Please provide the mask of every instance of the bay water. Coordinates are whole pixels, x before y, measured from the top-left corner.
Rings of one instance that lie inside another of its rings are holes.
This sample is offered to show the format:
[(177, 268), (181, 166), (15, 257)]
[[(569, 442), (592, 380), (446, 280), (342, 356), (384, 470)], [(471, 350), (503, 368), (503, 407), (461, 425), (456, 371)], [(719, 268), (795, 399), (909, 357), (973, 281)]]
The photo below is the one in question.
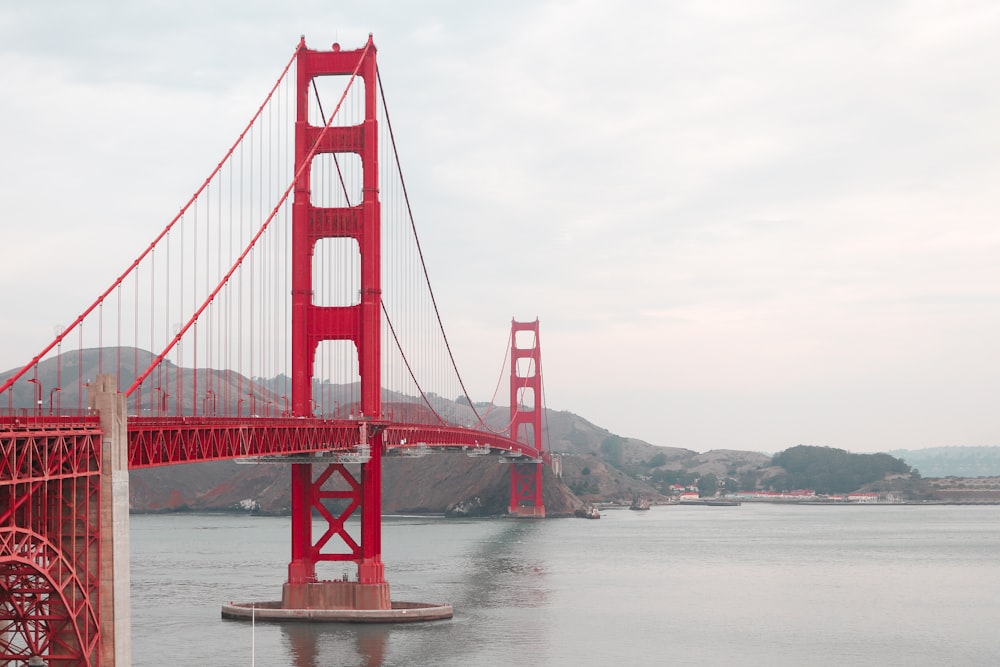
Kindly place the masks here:
[[(1000, 665), (1000, 506), (790, 506), (746, 503), (738, 507), (659, 506), (647, 511), (605, 510), (601, 519), (461, 520), (432, 517), (385, 517), (383, 525), (383, 557), (394, 600), (452, 603), (454, 619), (423, 624), (381, 625), (253, 623), (220, 619), (221, 603), (278, 600), (289, 557), (289, 518), (221, 514), (136, 515), (131, 518), (132, 627), (133, 663), (136, 667), (287, 665), (291, 666), (518, 665)], [(318, 574), (324, 578), (341, 578), (344, 567), (330, 564)]]

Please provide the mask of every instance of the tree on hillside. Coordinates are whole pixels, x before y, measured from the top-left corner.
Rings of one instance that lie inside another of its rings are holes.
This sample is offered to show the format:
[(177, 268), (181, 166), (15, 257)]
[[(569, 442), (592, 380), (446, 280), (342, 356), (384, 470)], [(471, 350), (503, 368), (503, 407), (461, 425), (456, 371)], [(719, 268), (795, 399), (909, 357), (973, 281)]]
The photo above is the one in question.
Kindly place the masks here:
[(852, 492), (867, 483), (882, 479), (889, 474), (910, 474), (911, 468), (905, 462), (887, 454), (853, 454), (841, 449), (800, 445), (773, 456), (772, 464), (783, 468), (786, 472), (771, 479), (770, 486), (779, 491), (809, 488), (821, 494)]
[(757, 489), (759, 481), (762, 475), (760, 471), (753, 470), (749, 470), (739, 474), (737, 482), (738, 490), (752, 491)]
[(697, 474), (689, 471), (668, 469), (662, 470), (653, 470), (651, 476), (651, 480), (666, 486), (674, 485), (689, 486), (693, 484), (697, 478)]
[(603, 455), (604, 460), (617, 468), (621, 468), (624, 460), (623, 443), (622, 438), (616, 435), (610, 435), (602, 441), (600, 448)]
[(700, 476), (697, 483), (699, 497), (712, 497), (716, 495), (718, 490), (718, 477), (713, 473), (707, 473), (707, 474)]
[(668, 460), (667, 455), (663, 452), (659, 452), (650, 458), (646, 463), (647, 466), (652, 467), (658, 467), (666, 464)]

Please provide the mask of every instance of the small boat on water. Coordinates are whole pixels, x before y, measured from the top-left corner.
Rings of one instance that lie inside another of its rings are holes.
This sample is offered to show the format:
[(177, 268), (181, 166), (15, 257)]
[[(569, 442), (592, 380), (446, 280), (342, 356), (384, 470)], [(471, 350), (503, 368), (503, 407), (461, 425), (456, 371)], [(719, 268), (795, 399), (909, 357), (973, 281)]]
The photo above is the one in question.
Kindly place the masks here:
[(601, 516), (597, 508), (592, 505), (588, 505), (581, 508), (577, 508), (574, 512), (574, 516), (579, 518), (594, 519), (600, 519)]
[(635, 496), (629, 508), (631, 510), (650, 510), (650, 502), (646, 499), (639, 496)]

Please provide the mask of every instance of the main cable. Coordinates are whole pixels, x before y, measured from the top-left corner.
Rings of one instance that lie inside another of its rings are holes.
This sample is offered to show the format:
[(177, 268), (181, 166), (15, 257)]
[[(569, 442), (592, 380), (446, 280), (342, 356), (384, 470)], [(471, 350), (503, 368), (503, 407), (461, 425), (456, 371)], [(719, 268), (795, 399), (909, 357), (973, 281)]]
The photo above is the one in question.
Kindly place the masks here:
[(381, 81), (380, 70), (376, 69), (376, 75), (379, 93), (393, 151), (393, 154), (407, 213), (414, 239), (418, 256), (440, 332), (446, 348), (451, 365), (465, 398), (480, 424), (485, 426), (483, 418), (475, 408), (459, 371), (449, 342), (446, 334), (430, 279), (416, 227), (411, 205), (402, 170), (397, 147), (384, 93), (384, 88)]

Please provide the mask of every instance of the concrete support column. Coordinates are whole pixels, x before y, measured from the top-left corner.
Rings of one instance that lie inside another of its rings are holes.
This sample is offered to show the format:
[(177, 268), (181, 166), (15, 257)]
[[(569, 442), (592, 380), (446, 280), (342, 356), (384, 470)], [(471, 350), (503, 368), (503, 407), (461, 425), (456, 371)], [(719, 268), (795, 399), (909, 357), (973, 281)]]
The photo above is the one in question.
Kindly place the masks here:
[(129, 553), (129, 496), (127, 418), (125, 396), (117, 391), (117, 379), (111, 375), (98, 375), (96, 380), (89, 385), (88, 407), (99, 413), (102, 432), (101, 518), (100, 539), (101, 576), (100, 603), (101, 640), (100, 653), (102, 667), (131, 667), (130, 578)]

